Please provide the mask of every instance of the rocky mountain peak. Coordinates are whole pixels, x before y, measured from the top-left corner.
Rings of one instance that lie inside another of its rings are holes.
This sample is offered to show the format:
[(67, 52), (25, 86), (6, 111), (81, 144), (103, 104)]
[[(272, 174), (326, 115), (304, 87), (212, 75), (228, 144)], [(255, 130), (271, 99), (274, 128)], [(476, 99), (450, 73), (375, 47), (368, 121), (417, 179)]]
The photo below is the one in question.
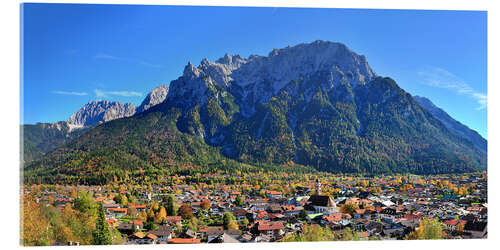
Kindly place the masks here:
[(84, 127), (124, 117), (132, 116), (135, 112), (135, 106), (129, 103), (124, 104), (118, 101), (96, 100), (87, 102), (81, 109), (76, 112), (69, 118), (68, 123), (71, 127)]
[(188, 63), (185, 67), (183, 73), (183, 77), (187, 78), (191, 78), (192, 79), (196, 78), (200, 76), (201, 71), (197, 68), (190, 62), (188, 62)]
[(242, 88), (244, 92), (240, 93), (245, 99), (249, 107), (247, 115), (253, 113), (253, 105), (267, 100), (294, 80), (316, 78), (321, 75), (323, 79), (315, 80), (321, 84), (328, 83), (328, 87), (341, 83), (346, 83), (352, 86), (363, 85), (376, 77), (375, 73), (369, 66), (365, 56), (359, 55), (353, 52), (344, 44), (317, 40), (311, 43), (305, 43), (280, 49), (274, 49), (266, 56), (251, 55), (248, 59), (227, 53), (221, 58), (212, 63), (205, 57), (197, 68), (190, 61), (185, 67), (183, 76), (171, 83), (169, 98), (176, 98), (185, 102), (204, 99), (210, 85), (217, 85), (227, 90), (231, 85), (235, 84)]
[(136, 110), (137, 114), (144, 111), (156, 105), (161, 103), (166, 99), (169, 89), (169, 87), (165, 85), (160, 85), (152, 90), (146, 97), (141, 104)]

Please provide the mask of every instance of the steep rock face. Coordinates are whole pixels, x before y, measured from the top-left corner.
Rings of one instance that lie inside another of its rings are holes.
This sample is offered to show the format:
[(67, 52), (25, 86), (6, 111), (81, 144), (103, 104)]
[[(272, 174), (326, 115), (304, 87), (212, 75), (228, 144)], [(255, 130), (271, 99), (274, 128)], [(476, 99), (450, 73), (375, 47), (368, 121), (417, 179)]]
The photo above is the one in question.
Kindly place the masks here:
[(365, 56), (359, 55), (349, 50), (344, 44), (320, 41), (281, 49), (274, 49), (267, 57), (252, 55), (247, 60), (238, 55), (232, 56), (228, 54), (214, 62), (210, 62), (205, 58), (197, 68), (190, 62), (185, 68), (183, 76), (171, 83), (171, 94), (166, 98), (181, 100), (184, 104), (193, 102), (195, 98), (206, 99), (207, 91), (218, 87), (230, 91), (233, 95), (241, 97), (242, 115), (249, 117), (255, 112), (255, 106), (260, 103), (268, 101), (284, 87), (292, 81), (302, 79), (320, 81), (328, 88), (332, 88), (335, 84), (344, 83), (354, 86), (365, 84), (373, 79), (377, 75), (369, 66)]
[(127, 117), (131, 116), (135, 114), (135, 108), (131, 103), (123, 104), (121, 102), (115, 101), (112, 102), (104, 100), (99, 100), (97, 101), (91, 101), (86, 104), (69, 118), (68, 122), (71, 126), (78, 127), (82, 127), (91, 126), (100, 123), (120, 118)]
[(430, 112), (448, 128), (459, 135), (464, 137), (471, 141), (476, 147), (484, 152), (487, 152), (487, 142), (480, 134), (454, 119), (442, 109), (436, 106), (428, 99), (424, 97), (417, 96), (412, 97), (424, 108)]
[(311, 43), (299, 45), (282, 49), (275, 49), (269, 53), (268, 57), (258, 56), (251, 56), (248, 62), (233, 72), (232, 76), (235, 82), (242, 87), (246, 87), (250, 85), (257, 85), (267, 82), (272, 83), (271, 86), (275, 94), (291, 81), (301, 78), (308, 78), (320, 72), (328, 72), (334, 74), (330, 80), (333, 82), (347, 81), (353, 86), (366, 83), (376, 76), (375, 72), (371, 69), (367, 62), (366, 57), (358, 55), (347, 48), (344, 44), (338, 43), (319, 41)]
[(169, 89), (169, 87), (165, 85), (160, 85), (151, 91), (146, 97), (141, 104), (136, 110), (136, 114), (144, 111), (156, 105), (161, 103), (166, 99)]

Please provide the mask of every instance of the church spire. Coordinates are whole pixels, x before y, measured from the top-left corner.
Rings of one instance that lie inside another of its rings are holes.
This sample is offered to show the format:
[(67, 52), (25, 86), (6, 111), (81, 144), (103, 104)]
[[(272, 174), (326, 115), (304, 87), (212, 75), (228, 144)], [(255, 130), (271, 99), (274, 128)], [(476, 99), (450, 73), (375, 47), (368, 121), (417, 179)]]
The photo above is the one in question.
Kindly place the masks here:
[(315, 185), (315, 190), (316, 188), (315, 192), (316, 190), (316, 195), (320, 195), (321, 193), (321, 184), (319, 178), (319, 176), (316, 180)]

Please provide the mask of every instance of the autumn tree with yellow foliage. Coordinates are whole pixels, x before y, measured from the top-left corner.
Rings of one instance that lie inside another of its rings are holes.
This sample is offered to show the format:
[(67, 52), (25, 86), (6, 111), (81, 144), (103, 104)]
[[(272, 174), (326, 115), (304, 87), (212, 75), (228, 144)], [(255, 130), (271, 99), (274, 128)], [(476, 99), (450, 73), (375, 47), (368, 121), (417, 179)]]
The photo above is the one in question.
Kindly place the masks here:
[(44, 217), (41, 214), (39, 206), (31, 197), (25, 197), (23, 204), (23, 218), (21, 230), (21, 239), (24, 245), (29, 246), (42, 246), (50, 244), (49, 237), (50, 232), (49, 230), (50, 222)]
[(417, 227), (415, 231), (410, 233), (406, 238), (410, 240), (421, 240), (442, 239), (443, 237), (443, 232), (441, 223), (436, 219), (425, 218), (421, 220), (420, 219), (420, 223), (419, 227)]

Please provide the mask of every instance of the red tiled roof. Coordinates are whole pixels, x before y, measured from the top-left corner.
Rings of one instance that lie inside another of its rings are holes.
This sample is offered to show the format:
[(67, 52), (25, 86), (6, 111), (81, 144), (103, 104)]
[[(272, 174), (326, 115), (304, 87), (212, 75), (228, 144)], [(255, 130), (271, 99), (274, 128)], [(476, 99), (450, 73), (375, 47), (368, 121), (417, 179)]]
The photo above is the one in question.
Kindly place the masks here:
[(421, 215), (413, 214), (406, 214), (404, 218), (408, 220), (412, 220), (421, 219), (422, 217)]
[(479, 211), (483, 208), (476, 206), (472, 206), (470, 207), (469, 207), (465, 210), (470, 211)]
[(223, 227), (206, 227), (200, 226), (199, 231), (200, 232), (205, 232), (212, 231), (223, 230)]
[(111, 208), (107, 209), (109, 210), (116, 213), (118, 212), (119, 214), (119, 212), (124, 213), (126, 214), (127, 212), (127, 208)]
[(96, 196), (95, 201), (99, 202), (103, 202), (101, 201), (105, 200), (105, 197), (97, 197)]
[(180, 222), (182, 219), (182, 217), (180, 216), (166, 216), (166, 221), (169, 222)]
[(148, 238), (155, 240), (158, 238), (157, 236), (151, 233), (149, 233), (145, 236)]
[(323, 216), (323, 218), (327, 220), (329, 222), (338, 221), (342, 220), (342, 213), (335, 213), (331, 214), (327, 216)]
[(259, 222), (258, 230), (261, 231), (276, 230), (283, 229), (283, 225), (282, 222), (274, 222), (276, 223), (272, 223), (260, 224)]
[(267, 194), (274, 195), (281, 195), (282, 193), (282, 192), (270, 190), (269, 191), (268, 189)]
[(197, 239), (181, 238), (173, 238), (168, 240), (168, 243), (175, 244), (194, 244), (201, 243), (201, 239)]
[(144, 236), (144, 233), (141, 232), (137, 232), (132, 235), (134, 236), (141, 239), (144, 238), (145, 234)]
[(269, 222), (271, 220), (255, 220), (255, 224), (258, 224), (256, 223), (260, 224), (264, 224)]
[(358, 214), (364, 214), (365, 213), (365, 209), (358, 209), (354, 211)]
[(454, 226), (457, 225), (458, 221), (458, 219), (448, 219), (450, 220), (445, 220), (443, 223), (450, 226)]

